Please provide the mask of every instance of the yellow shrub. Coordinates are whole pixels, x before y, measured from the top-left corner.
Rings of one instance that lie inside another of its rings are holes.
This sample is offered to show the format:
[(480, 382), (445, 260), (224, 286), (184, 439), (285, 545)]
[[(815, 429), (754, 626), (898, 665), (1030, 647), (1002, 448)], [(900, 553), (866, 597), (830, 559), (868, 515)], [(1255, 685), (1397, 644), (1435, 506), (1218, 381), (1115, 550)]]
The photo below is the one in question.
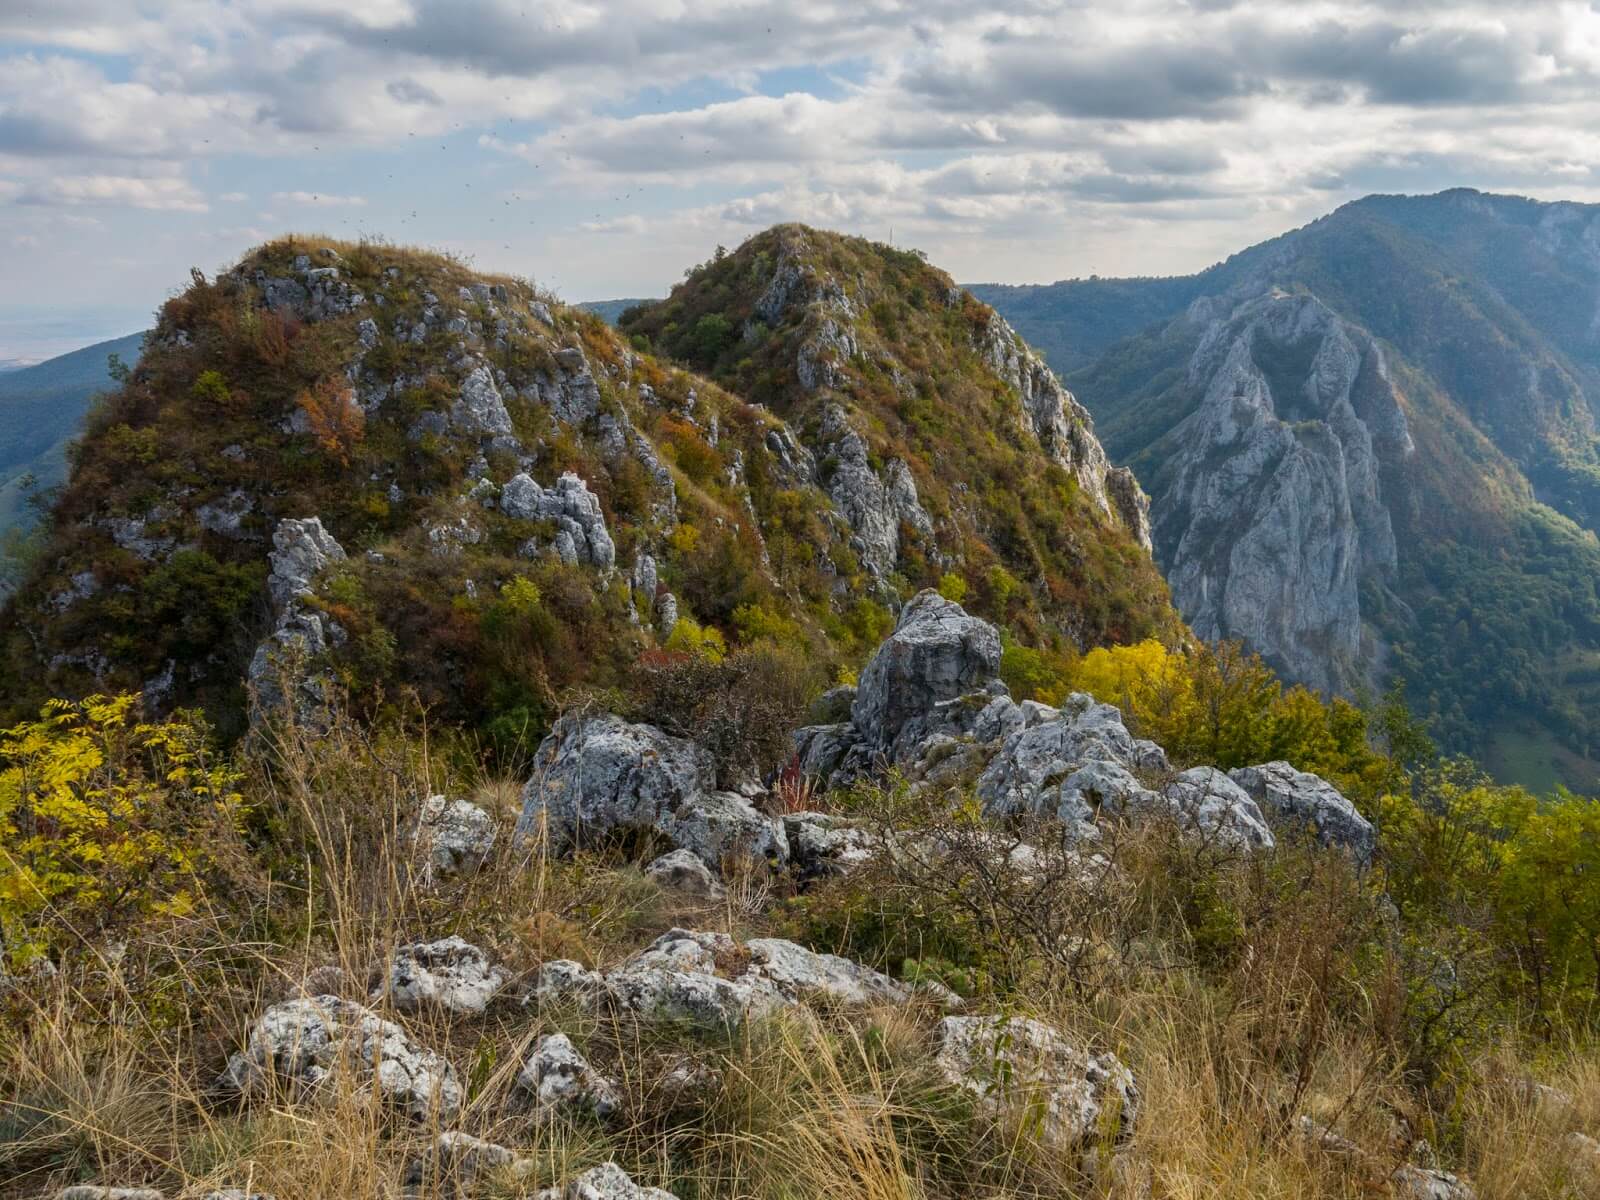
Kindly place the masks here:
[(726, 642), (721, 632), (714, 628), (704, 627), (689, 617), (680, 617), (674, 626), (665, 644), (666, 649), (689, 654), (716, 663), (721, 662), (726, 653)]
[(138, 723), (132, 717), (138, 694), (94, 696), (80, 702), (50, 701), (39, 718), (0, 732), (0, 928), (4, 957), (14, 965), (27, 962), (68, 941), (100, 935), (126, 918), (190, 910), (216, 857), (238, 832), (245, 805), (236, 788), (240, 775), (207, 753), (205, 727), (197, 719), (180, 717), (161, 723)]

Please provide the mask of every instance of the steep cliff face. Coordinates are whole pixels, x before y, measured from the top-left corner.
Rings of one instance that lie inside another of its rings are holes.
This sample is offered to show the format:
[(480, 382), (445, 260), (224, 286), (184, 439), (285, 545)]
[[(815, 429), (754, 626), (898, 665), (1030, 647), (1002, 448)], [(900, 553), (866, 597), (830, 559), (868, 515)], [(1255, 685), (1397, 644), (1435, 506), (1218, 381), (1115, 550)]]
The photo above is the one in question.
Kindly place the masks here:
[(1379, 347), (1311, 297), (1276, 294), (1230, 306), (1226, 301), (1198, 300), (1185, 319), (1198, 336), (1183, 385), (1199, 399), (1195, 410), (1174, 428), (1156, 480), (1156, 545), (1177, 602), (1201, 637), (1244, 639), (1287, 676), (1331, 692), (1349, 692), (1374, 681), (1375, 648), (1365, 636), (1358, 595), (1363, 580), (1390, 585), (1397, 567), (1394, 529), (1381, 481), (1383, 461), (1399, 469), (1414, 450)]
[[(1347, 693), (1400, 680), (1448, 747), (1485, 757), (1508, 778), (1590, 785), (1600, 753), (1595, 681), (1600, 667), (1600, 439), (1595, 436), (1600, 405), (1600, 206), (1559, 205), (1460, 191), (1432, 197), (1371, 197), (1184, 280), (1081, 281), (1038, 289), (986, 289), (1030, 334), (1053, 323), (1069, 354), (1094, 358), (1068, 380), (1093, 412), (1113, 461), (1130, 464), (1153, 496), (1155, 547), (1180, 608), (1201, 635), (1243, 638), (1293, 679)], [(1159, 312), (1152, 325), (1112, 345), (1093, 339)]]
[[(1149, 503), (1130, 472), (1110, 465), (1088, 412), (1007, 323), (914, 253), (797, 226), (781, 226), (705, 263), (663, 301), (625, 313), (621, 328), (641, 346), (679, 359), (736, 393), (765, 405), (797, 430), (822, 486), (853, 531), (853, 543), (873, 580), (934, 581), (947, 571), (964, 575), (994, 611), (1028, 627), (1063, 629), (1078, 646), (1173, 630), (1163, 586), (1149, 564)], [(994, 566), (1021, 585), (1012, 590)]]

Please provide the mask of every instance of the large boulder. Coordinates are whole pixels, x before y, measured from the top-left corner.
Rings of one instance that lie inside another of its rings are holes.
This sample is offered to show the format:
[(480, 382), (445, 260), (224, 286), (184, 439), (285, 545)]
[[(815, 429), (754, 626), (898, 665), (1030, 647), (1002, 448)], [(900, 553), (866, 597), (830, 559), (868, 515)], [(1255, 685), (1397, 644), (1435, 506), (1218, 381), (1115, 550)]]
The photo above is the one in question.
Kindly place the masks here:
[(524, 548), (529, 557), (540, 552), (553, 553), (565, 562), (589, 564), (608, 574), (616, 564), (615, 544), (609, 533), (599, 499), (575, 473), (565, 472), (551, 488), (544, 488), (524, 472), (509, 479), (501, 491), (500, 504), (506, 514), (519, 520), (552, 522), (557, 526), (553, 541), (546, 546), (534, 541)]
[(542, 828), (557, 851), (621, 834), (656, 833), (715, 868), (732, 855), (784, 861), (788, 854), (782, 824), (758, 811), (740, 795), (714, 791), (715, 767), (708, 753), (692, 742), (670, 736), (650, 725), (630, 724), (615, 716), (574, 713), (562, 718), (537, 751), (534, 774), (524, 789), (516, 836), (526, 839)]
[(1376, 831), (1347, 798), (1320, 776), (1300, 771), (1283, 760), (1232, 770), (1228, 776), (1257, 802), (1271, 825), (1301, 830), (1312, 835), (1320, 846), (1344, 848), (1362, 866), (1370, 864), (1376, 845)]
[(997, 680), (1001, 653), (1000, 635), (992, 625), (969, 615), (957, 604), (930, 590), (922, 591), (902, 608), (894, 632), (879, 648), (861, 674), (851, 712), (852, 723), (864, 741), (879, 751), (889, 751), (907, 722), (932, 710), (938, 704), (982, 689)]
[(1276, 843), (1258, 806), (1248, 793), (1220, 770), (1212, 767), (1196, 767), (1180, 773), (1162, 790), (1162, 794), (1182, 824), (1198, 834), (1219, 844), (1241, 849), (1272, 849)]
[(1125, 727), (1118, 709), (1075, 693), (1059, 713), (1041, 720), (1046, 710), (1025, 711), (1022, 705), (994, 716), (992, 706), (980, 720), (1011, 729), (979, 779), (976, 791), (990, 815), (1052, 814), (1068, 824), (1090, 821), (1103, 806), (1125, 813), (1152, 806), (1156, 798), (1130, 773), (1135, 770), (1160, 770), (1166, 767), (1165, 754), (1153, 743), (1134, 738)]
[(983, 1108), (996, 1118), (1040, 1114), (1042, 1139), (1061, 1149), (1084, 1145), (1111, 1131), (1119, 1141), (1131, 1134), (1138, 1116), (1140, 1095), (1131, 1072), (1112, 1054), (1093, 1055), (1048, 1024), (1028, 1017), (948, 1016), (939, 1023), (936, 1065), (949, 1082), (977, 1096)]
[(380, 1094), (416, 1120), (451, 1117), (462, 1107), (463, 1091), (453, 1066), (439, 1055), (414, 1043), (402, 1028), (357, 1003), (328, 994), (285, 1001), (268, 1008), (252, 1028), (244, 1051), (233, 1056), (218, 1084), (221, 1090), (247, 1096), (266, 1089), (276, 1079), (308, 1090), (346, 1077), (365, 1086), (375, 1086)]

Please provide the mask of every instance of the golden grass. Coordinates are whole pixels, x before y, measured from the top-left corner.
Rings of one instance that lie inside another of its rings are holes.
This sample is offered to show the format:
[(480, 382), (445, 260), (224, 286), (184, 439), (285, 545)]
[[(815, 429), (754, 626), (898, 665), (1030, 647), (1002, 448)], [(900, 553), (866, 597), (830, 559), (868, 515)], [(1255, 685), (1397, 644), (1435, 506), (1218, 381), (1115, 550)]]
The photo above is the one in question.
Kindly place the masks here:
[[(1308, 1021), (1303, 998), (1319, 963), (1314, 944), (1286, 937), (1243, 978), (1218, 979), (1150, 948), (1091, 996), (1027, 990), (984, 1005), (1039, 1014), (1130, 1064), (1142, 1093), (1141, 1120), (1127, 1145), (1079, 1156), (1038, 1144), (1026, 1124), (989, 1121), (931, 1066), (932, 1031), (941, 1013), (929, 1002), (862, 1013), (790, 1013), (719, 1038), (582, 1014), (496, 1004), (485, 1017), (397, 1016), (416, 1040), (453, 1060), (469, 1095), (454, 1127), (505, 1145), (533, 1161), (532, 1171), (490, 1173), (470, 1185), (483, 1197), (527, 1197), (613, 1158), (643, 1184), (670, 1188), (686, 1200), (844, 1196), (883, 1200), (1077, 1196), (1121, 1200), (1348, 1199), (1390, 1194), (1385, 1179), (1419, 1133), (1474, 1182), (1480, 1200), (1600, 1198), (1600, 1176), (1584, 1172), (1565, 1139), (1576, 1129), (1600, 1134), (1600, 1053), (1579, 1047), (1547, 1052), (1536, 1075), (1569, 1099), (1540, 1101), (1527, 1089), (1526, 1041), (1509, 1031), (1442, 1111), (1426, 1111), (1381, 1056), (1372, 1029)], [(675, 923), (748, 935), (769, 930), (770, 882), (758, 871), (734, 872), (729, 899), (713, 906), (664, 893), (630, 865), (589, 858), (565, 861), (508, 845), (480, 875), (436, 889), (422, 888), (408, 819), (417, 799), (446, 782), (424, 741), (391, 747), (343, 723), (282, 738), (258, 766), (257, 795), (271, 796), (279, 831), (294, 831), (308, 861), (278, 864), (208, 910), (136, 935), (119, 958), (82, 955), (54, 977), (21, 981), (0, 1004), (0, 1197), (42, 1196), (71, 1181), (159, 1185), (169, 1197), (197, 1197), (220, 1185), (297, 1197), (400, 1197), (407, 1163), (425, 1152), (438, 1129), (400, 1121), (366, 1087), (346, 1082), (305, 1098), (286, 1089), (246, 1104), (217, 1100), (208, 1087), (255, 1017), (317, 970), (350, 997), (364, 1000), (396, 944), (458, 931), (521, 971), (557, 955), (608, 966)], [(559, 1028), (620, 1085), (625, 1105), (616, 1122), (537, 1119), (509, 1102), (512, 1082), (535, 1038)], [(715, 1069), (722, 1086), (705, 1096), (667, 1101), (663, 1075), (684, 1054)], [(1359, 1162), (1319, 1151), (1294, 1132), (1298, 1114), (1308, 1113), (1362, 1149)], [(509, 821), (518, 801), (512, 781), (469, 782), (473, 796)], [(425, 1199), (453, 1195), (453, 1181), (429, 1176), (415, 1194)], [(1302, 899), (1306, 922), (1326, 922), (1335, 900)], [(1287, 1042), (1310, 1059), (1305, 1069), (1285, 1070)]]

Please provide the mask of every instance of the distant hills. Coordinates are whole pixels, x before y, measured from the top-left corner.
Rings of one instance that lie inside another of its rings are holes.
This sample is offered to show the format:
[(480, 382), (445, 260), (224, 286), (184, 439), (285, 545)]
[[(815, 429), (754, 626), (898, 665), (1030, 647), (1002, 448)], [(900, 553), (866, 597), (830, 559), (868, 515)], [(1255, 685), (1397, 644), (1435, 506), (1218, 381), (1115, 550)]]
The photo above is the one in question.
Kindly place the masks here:
[(97, 344), (33, 365), (0, 370), (0, 534), (15, 528), (28, 517), (22, 483), (30, 477), (43, 489), (63, 482), (66, 444), (78, 433), (92, 398), (113, 386), (107, 363), (113, 354), (131, 367), (138, 359), (144, 335), (139, 333)]
[(1483, 756), (1507, 779), (1594, 785), (1600, 750), (1600, 465), (1600, 208), (1457, 190), (1426, 197), (1372, 196), (1191, 277), (973, 287), (1048, 355), (1093, 415), (1113, 461), (1130, 464), (1152, 496), (1156, 551), (1180, 608), (1203, 636), (1243, 636), (1290, 676), (1350, 692), (1375, 691), (1397, 676), (1448, 746)]
[(651, 304), (657, 302), (651, 299), (637, 298), (592, 301), (580, 303), (576, 307), (598, 315), (609, 324), (616, 325), (622, 314), (632, 308)]

